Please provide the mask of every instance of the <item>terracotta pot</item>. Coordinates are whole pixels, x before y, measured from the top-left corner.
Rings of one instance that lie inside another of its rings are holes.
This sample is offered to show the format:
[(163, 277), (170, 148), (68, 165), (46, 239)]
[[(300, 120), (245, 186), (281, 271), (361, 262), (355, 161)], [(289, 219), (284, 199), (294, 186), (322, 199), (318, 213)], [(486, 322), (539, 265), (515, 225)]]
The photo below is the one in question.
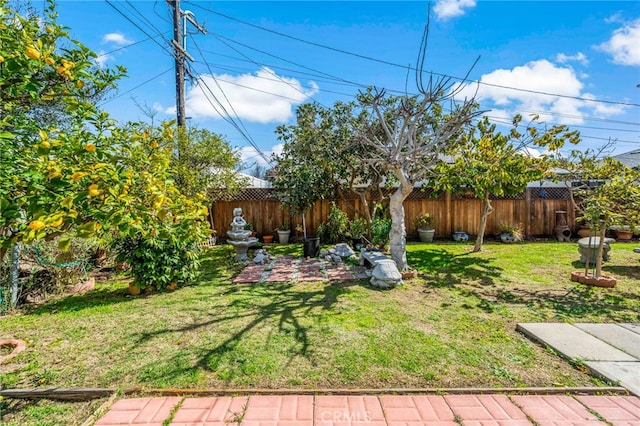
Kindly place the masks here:
[(584, 275), (584, 272), (579, 271), (575, 271), (571, 273), (571, 281), (578, 282), (583, 284), (595, 286), (599, 287), (610, 288), (615, 286), (617, 282), (616, 278), (606, 275), (601, 275), (600, 277), (596, 277), (591, 274)]
[(273, 243), (274, 236), (272, 235), (263, 235), (263, 241), (265, 244), (269, 244)]
[(178, 283), (176, 282), (171, 282), (166, 288), (168, 289), (166, 290), (172, 291), (176, 290), (178, 286)]
[(134, 296), (140, 295), (141, 291), (141, 290), (137, 285), (133, 284), (130, 283), (128, 287), (129, 291), (130, 294)]
[(632, 231), (622, 230), (615, 230), (616, 239), (622, 241), (629, 241), (631, 240), (633, 236), (633, 232)]

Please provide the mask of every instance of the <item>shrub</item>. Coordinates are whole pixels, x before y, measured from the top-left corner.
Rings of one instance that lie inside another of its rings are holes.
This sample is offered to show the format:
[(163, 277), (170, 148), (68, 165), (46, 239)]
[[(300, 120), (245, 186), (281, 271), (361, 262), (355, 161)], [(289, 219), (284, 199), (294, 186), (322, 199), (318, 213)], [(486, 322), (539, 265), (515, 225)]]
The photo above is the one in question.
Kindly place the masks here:
[(199, 255), (201, 251), (196, 240), (188, 238), (183, 239), (171, 238), (164, 239), (140, 235), (133, 237), (128, 236), (114, 241), (114, 247), (117, 253), (116, 260), (128, 263), (131, 267), (130, 271), (136, 285), (141, 289), (151, 287), (157, 290), (164, 290), (173, 282), (182, 285), (194, 281), (197, 277), (200, 264)]
[(371, 243), (375, 246), (382, 248), (387, 247), (390, 241), (389, 234), (391, 230), (392, 222), (391, 218), (378, 218), (371, 221), (371, 236), (372, 238)]
[(342, 211), (332, 201), (326, 221), (319, 225), (318, 230), (318, 235), (323, 242), (332, 243), (337, 243), (343, 241), (347, 238), (349, 220), (347, 214)]
[(367, 232), (367, 224), (365, 220), (359, 218), (355, 218), (349, 222), (348, 229), (348, 234), (351, 238), (356, 239), (366, 236)]

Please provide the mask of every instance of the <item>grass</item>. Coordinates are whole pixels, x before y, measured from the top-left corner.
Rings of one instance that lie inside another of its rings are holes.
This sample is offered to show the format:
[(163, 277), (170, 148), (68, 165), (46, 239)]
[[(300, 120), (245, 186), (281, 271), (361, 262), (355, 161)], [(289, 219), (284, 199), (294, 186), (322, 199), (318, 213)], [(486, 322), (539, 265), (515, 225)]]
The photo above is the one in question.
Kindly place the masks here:
[[(25, 339), (28, 348), (0, 369), (0, 388), (54, 387), (175, 388), (336, 388), (592, 386), (601, 383), (515, 331), (517, 322), (638, 322), (640, 318), (640, 263), (630, 244), (612, 244), (612, 259), (603, 270), (619, 279), (613, 290), (588, 287), (569, 281), (570, 272), (581, 268), (575, 243), (487, 244), (482, 253), (470, 253), (471, 245), (455, 243), (409, 244), (408, 263), (419, 271), (419, 277), (392, 291), (376, 291), (364, 281), (300, 284), (233, 285), (230, 279), (242, 269), (231, 261), (232, 254), (228, 246), (215, 246), (204, 258), (200, 282), (173, 292), (140, 297), (129, 297), (125, 278), (99, 283), (92, 293), (61, 298), (0, 319), (0, 336)], [(30, 409), (0, 400), (0, 419), (15, 424), (41, 424), (30, 411), (65, 410), (65, 404), (42, 403)], [(272, 254), (301, 254), (301, 245), (270, 246)]]

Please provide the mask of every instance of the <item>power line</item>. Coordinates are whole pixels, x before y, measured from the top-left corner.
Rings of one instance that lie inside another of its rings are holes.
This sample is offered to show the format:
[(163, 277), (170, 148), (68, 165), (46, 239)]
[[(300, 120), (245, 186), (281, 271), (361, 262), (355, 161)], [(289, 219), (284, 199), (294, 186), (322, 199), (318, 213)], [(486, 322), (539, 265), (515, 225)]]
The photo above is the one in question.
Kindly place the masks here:
[(143, 86), (169, 72), (173, 70), (173, 68), (170, 68), (153, 77), (135, 86), (127, 91), (120, 94), (101, 103), (98, 105), (100, 106), (104, 105), (117, 99)]
[[(249, 133), (248, 130), (240, 118), (235, 109), (217, 80), (214, 76), (209, 65), (201, 51), (199, 46), (193, 38), (193, 42), (208, 68), (211, 76), (222, 94), (229, 105), (231, 109), (243, 130), (245, 130), (240, 134), (246, 135), (247, 139), (249, 142), (265, 160), (269, 163), (269, 161), (262, 151), (259, 148)], [(231, 120), (235, 122), (230, 116), (228, 112), (222, 103), (218, 100), (210, 89), (209, 90), (216, 101)], [(236, 124), (233, 125), (238, 128)]]
[[(229, 20), (243, 24), (259, 30), (267, 32), (299, 42), (340, 53), (351, 56), (411, 71), (420, 71), (411, 66), (403, 65), (346, 50), (307, 40), (258, 25), (221, 13), (200, 5), (196, 3), (192, 3), (194, 6)], [(616, 105), (640, 107), (640, 104), (628, 102), (612, 101), (586, 98), (582, 97), (539, 91), (495, 84), (478, 81), (473, 82), (478, 84), (510, 90), (543, 95), (584, 101), (598, 103), (602, 103)], [(430, 74), (462, 81), (468, 80), (467, 79), (429, 71)]]
[(143, 33), (150, 39), (151, 39), (167, 53), (173, 57), (173, 52), (169, 51), (167, 47), (155, 40), (155, 36), (152, 36), (139, 25), (134, 20), (130, 18), (122, 11), (116, 7), (112, 0), (105, 0), (112, 8), (137, 28)]

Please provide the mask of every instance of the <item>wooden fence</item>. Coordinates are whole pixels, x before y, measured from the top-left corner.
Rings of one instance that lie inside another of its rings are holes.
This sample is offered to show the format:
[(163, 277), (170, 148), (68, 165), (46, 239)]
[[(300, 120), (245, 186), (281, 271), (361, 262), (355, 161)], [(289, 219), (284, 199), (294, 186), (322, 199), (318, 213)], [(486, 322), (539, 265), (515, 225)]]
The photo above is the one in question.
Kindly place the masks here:
[[(566, 211), (568, 224), (572, 231), (576, 231), (575, 217), (567, 188), (529, 188), (523, 193), (515, 197), (491, 199), (494, 211), (488, 218), (486, 236), (499, 233), (499, 224), (504, 223), (520, 224), (526, 236), (554, 236), (553, 230), (556, 225), (556, 211)], [(429, 193), (415, 190), (404, 202), (407, 233), (408, 238), (418, 238), (414, 219), (424, 213), (430, 213), (433, 219), (431, 224), (436, 230), (436, 237), (447, 238), (455, 231), (462, 230), (474, 237), (479, 226), (482, 204), (481, 200), (472, 197), (454, 196), (447, 193), (438, 197), (432, 197)], [(242, 208), (245, 220), (253, 224), (253, 229), (259, 234), (274, 233), (276, 228), (283, 223), (289, 222), (292, 230), (303, 221), (300, 216), (290, 217), (287, 209), (281, 208), (280, 202), (274, 198), (271, 189), (247, 189), (230, 201), (218, 201), (213, 206), (214, 226), (220, 236), (224, 238), (233, 217), (233, 208), (238, 207)], [(316, 203), (306, 215), (306, 223), (308, 235), (314, 235), (319, 224), (325, 220), (329, 211), (331, 201), (323, 200)], [(336, 205), (352, 218), (353, 214), (343, 201), (336, 201)], [(359, 200), (350, 200), (358, 206)]]

